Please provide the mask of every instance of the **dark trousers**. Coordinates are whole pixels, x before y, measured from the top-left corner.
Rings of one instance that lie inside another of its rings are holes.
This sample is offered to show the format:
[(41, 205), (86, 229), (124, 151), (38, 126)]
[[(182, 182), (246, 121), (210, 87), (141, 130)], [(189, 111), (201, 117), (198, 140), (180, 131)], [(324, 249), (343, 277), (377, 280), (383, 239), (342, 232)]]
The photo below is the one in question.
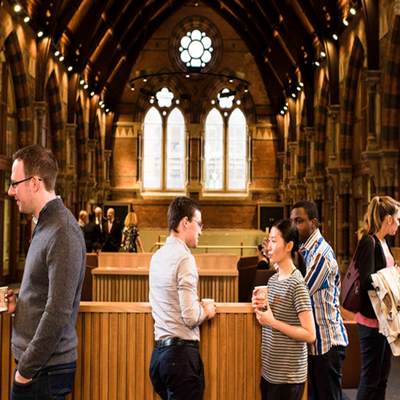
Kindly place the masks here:
[(173, 345), (167, 347), (159, 348), (155, 348), (152, 354), (149, 373), (154, 388), (163, 400), (202, 400), (204, 391), (204, 370), (203, 365), (198, 348), (187, 345)]
[(359, 333), (361, 354), (361, 368), (360, 381), (357, 394), (357, 400), (384, 400), (388, 377), (390, 372), (391, 360), (391, 353), (390, 346), (387, 341), (386, 337), (379, 333), (378, 328), (370, 328), (363, 325), (357, 324)]
[(308, 359), (309, 381), (309, 398), (313, 400), (342, 400), (342, 365), (345, 358), (345, 346), (333, 346), (327, 353), (320, 355), (309, 355)]
[(10, 396), (10, 400), (64, 400), (67, 395), (72, 392), (73, 387), (76, 364), (74, 361), (73, 363), (63, 364), (55, 366), (47, 367), (39, 371), (31, 381), (26, 384), (22, 384), (15, 382), (15, 377), (13, 382)]
[(303, 394), (305, 383), (295, 384), (273, 384), (266, 381), (262, 376), (260, 386), (261, 388), (262, 400), (300, 400)]

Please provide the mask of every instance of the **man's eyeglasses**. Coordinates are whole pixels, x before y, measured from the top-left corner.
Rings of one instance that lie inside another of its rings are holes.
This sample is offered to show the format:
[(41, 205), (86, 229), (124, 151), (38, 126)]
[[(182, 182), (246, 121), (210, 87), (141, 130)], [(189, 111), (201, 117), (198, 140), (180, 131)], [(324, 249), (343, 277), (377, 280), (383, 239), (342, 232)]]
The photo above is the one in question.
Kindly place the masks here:
[(192, 220), (200, 227), (198, 228), (203, 229), (203, 225), (204, 227), (203, 223), (196, 220)]
[[(18, 181), (10, 181), (10, 187), (13, 187), (11, 188), (16, 189), (19, 184), (30, 180), (34, 178), (34, 176), (29, 176), (31, 177), (28, 177)], [(43, 180), (40, 178), (36, 178), (40, 181)]]

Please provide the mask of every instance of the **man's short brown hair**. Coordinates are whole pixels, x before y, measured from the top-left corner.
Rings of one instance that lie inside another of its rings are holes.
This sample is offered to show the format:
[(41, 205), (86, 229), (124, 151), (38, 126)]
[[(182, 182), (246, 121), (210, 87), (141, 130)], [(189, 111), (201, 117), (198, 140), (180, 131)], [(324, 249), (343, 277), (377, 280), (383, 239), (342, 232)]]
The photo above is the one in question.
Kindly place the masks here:
[(193, 217), (196, 210), (200, 211), (200, 207), (197, 201), (184, 196), (181, 196), (174, 199), (169, 206), (168, 211), (168, 227), (170, 231), (178, 232), (177, 229), (180, 222), (185, 216), (191, 221)]
[(41, 178), (47, 191), (52, 191), (55, 189), (55, 185), (58, 172), (58, 165), (53, 153), (48, 149), (44, 148), (38, 144), (34, 144), (21, 148), (13, 154), (13, 161), (18, 160), (23, 161), (25, 177), (36, 176)]

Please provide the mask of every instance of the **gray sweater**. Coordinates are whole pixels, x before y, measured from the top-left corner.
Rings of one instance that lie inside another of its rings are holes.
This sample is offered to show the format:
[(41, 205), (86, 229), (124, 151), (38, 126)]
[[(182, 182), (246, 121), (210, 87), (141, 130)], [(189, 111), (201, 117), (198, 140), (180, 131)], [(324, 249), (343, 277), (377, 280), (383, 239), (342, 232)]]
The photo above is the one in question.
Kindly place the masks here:
[(35, 228), (27, 256), (24, 272), (18, 299), (12, 337), (12, 351), (18, 363), (18, 370), (25, 378), (32, 378), (41, 369), (47, 366), (57, 365), (75, 361), (77, 357), (77, 337), (75, 328), (86, 262), (86, 254), (84, 238), (81, 229), (72, 214), (64, 205), (59, 197), (46, 204), (39, 214), (38, 222)]

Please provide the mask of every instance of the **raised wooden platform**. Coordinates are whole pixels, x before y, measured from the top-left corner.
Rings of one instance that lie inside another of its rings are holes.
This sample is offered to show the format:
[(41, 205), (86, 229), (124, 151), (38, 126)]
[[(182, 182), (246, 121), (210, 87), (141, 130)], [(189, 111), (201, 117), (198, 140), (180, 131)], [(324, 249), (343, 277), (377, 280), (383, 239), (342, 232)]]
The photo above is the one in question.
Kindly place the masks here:
[[(148, 280), (149, 266), (152, 253), (100, 253), (98, 259), (98, 268), (92, 269), (93, 285), (92, 297), (94, 301), (148, 302)], [(213, 298), (218, 302), (238, 302), (238, 273), (237, 268), (238, 256), (226, 254), (196, 254), (195, 257), (199, 272), (199, 294), (201, 298)]]

